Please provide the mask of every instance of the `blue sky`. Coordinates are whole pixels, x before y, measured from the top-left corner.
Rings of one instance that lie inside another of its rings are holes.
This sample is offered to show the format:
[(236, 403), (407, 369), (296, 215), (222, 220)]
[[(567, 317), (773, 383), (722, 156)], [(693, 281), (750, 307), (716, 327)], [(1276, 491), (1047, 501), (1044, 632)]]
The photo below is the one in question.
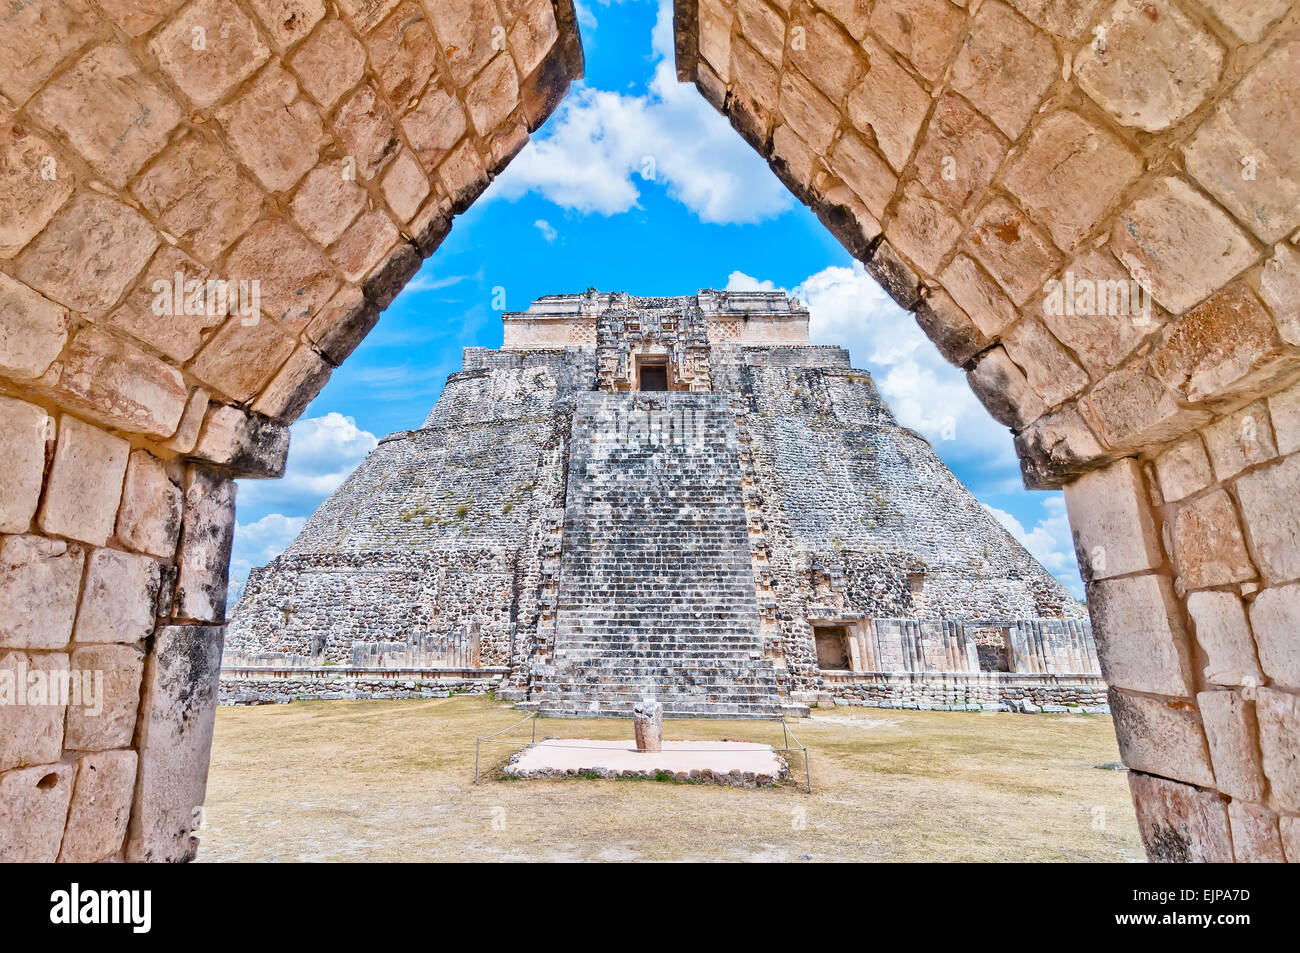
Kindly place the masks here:
[(534, 139), (468, 212), (456, 219), (449, 236), (294, 426), (287, 473), (282, 481), (240, 481), (232, 579), (238, 588), (251, 566), (262, 565), (285, 548), (317, 506), (388, 432), (419, 427), (466, 346), (500, 347), (503, 332), (495, 302), (518, 311), (540, 295), (596, 289), (646, 295), (688, 294), (702, 288), (781, 288), (798, 295), (811, 309), (813, 341), (849, 347), (854, 366), (869, 370), (900, 422), (923, 433), (962, 481), (1076, 596), (1082, 593), (1061, 494), (1023, 490), (1010, 433), (990, 418), (970, 392), (960, 371), (946, 364), (909, 316), (897, 308), (808, 211), (794, 200), (762, 161), (690, 85), (676, 83), (671, 52), (671, 7), (665, 0), (578, 3), (588, 73)]

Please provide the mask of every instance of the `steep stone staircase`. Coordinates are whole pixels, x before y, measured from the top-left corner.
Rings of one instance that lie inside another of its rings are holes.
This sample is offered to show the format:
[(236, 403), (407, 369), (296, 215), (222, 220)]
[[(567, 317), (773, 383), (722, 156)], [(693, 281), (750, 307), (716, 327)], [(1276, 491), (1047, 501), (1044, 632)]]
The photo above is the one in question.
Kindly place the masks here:
[(535, 669), (533, 700), (542, 711), (555, 715), (621, 715), (644, 697), (657, 697), (669, 716), (770, 717), (781, 713), (776, 671), (763, 656), (734, 421), (724, 394), (674, 392), (650, 394), (593, 392), (579, 396), (573, 426), (553, 659)]

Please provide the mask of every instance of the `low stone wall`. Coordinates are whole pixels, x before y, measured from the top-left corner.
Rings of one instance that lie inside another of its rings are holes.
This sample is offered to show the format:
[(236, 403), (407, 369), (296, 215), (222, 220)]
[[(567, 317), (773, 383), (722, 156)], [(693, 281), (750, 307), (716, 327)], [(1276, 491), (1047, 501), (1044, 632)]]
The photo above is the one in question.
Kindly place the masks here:
[(218, 698), (218, 705), (283, 704), (294, 700), (439, 698), (457, 694), (480, 694), (496, 688), (508, 669), (371, 669), (326, 667), (306, 668), (240, 667), (221, 670)]
[(933, 710), (994, 710), (1032, 712), (1082, 711), (1086, 713), (1109, 713), (1107, 686), (1101, 678), (1090, 675), (1005, 673), (840, 673), (822, 671), (823, 705), (828, 701), (836, 705)]

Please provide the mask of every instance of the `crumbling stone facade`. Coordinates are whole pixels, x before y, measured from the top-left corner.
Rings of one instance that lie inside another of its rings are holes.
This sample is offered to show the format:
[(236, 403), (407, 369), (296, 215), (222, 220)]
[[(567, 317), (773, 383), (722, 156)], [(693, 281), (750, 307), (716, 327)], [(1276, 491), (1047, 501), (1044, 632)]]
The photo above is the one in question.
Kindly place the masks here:
[[(337, 0), (160, 0), (33, 0), (7, 7), (0, 19), (0, 673), (11, 691), (0, 709), (0, 860), (181, 860), (193, 856), (196, 809), (203, 801), (223, 639), (236, 477), (280, 476), (293, 422), (472, 200), (523, 146), (583, 70), (570, 0)], [(81, 675), (101, 678), (103, 711), (92, 716), (66, 691), (15, 703), (16, 680), (78, 688)]]
[(1247, 3), (1164, 0), (874, 0), (676, 0), (677, 74), (695, 85), (955, 363), (993, 416), (1013, 430), (1027, 486), (1064, 487), (1102, 664), (1148, 854), (1167, 860), (1300, 860), (1297, 643), (1300, 620), (1300, 188), (1300, 9), (1288, 0)]
[[(702, 292), (682, 298), (645, 298), (599, 293), (541, 298), (526, 312), (505, 314), (505, 349), (465, 351), (465, 369), (452, 375), (423, 428), (388, 437), (317, 512), (285, 554), (252, 574), (227, 636), (229, 677), (247, 678), (251, 664), (355, 664), (383, 642), (432, 667), (460, 667), (471, 644), (474, 664), (510, 670), (504, 695), (554, 714), (625, 714), (650, 695), (674, 715), (743, 716), (799, 711), (829, 694), (856, 704), (916, 705), (914, 684), (878, 679), (879, 673), (985, 673), (976, 704), (1008, 708), (1014, 673), (1054, 674), (1095, 706), (1099, 672), (1085, 611), (960, 485), (921, 436), (898, 425), (865, 372), (850, 368), (845, 350), (808, 344), (808, 310), (779, 293)], [(1001, 646), (992, 663), (976, 652), (979, 638)], [(823, 659), (825, 638), (842, 639), (842, 656)]]

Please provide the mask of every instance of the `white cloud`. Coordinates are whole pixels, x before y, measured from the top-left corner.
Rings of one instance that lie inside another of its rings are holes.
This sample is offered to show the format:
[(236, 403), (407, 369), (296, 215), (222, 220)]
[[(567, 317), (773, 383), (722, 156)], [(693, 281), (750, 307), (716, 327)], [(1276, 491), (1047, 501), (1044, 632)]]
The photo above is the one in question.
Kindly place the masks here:
[(285, 476), (279, 480), (240, 480), (237, 502), (244, 507), (272, 506), (301, 515), (309, 515), (356, 467), (379, 444), (375, 435), (358, 428), (354, 418), (331, 412), (322, 417), (301, 419), (291, 427), (291, 441)]
[(538, 218), (534, 223), (534, 227), (538, 229), (544, 239), (549, 243), (553, 243), (559, 235), (556, 230), (547, 220)]
[(662, 181), (671, 195), (709, 223), (751, 223), (774, 217), (793, 205), (793, 199), (763, 161), (690, 84), (679, 83), (675, 77), (671, 2), (661, 0), (653, 37), (655, 64), (647, 95), (633, 96), (581, 86), (574, 90), (540, 136), (515, 158), (496, 182), (491, 196), (514, 200), (532, 191), (563, 207), (585, 213), (618, 214), (636, 207), (643, 187)]
[(986, 510), (1002, 525), (1041, 563), (1061, 581), (1076, 598), (1083, 598), (1084, 590), (1079, 576), (1070, 527), (1062, 494), (1056, 493), (1045, 497), (1041, 504), (1046, 514), (1029, 530), (1012, 514), (984, 503)]

